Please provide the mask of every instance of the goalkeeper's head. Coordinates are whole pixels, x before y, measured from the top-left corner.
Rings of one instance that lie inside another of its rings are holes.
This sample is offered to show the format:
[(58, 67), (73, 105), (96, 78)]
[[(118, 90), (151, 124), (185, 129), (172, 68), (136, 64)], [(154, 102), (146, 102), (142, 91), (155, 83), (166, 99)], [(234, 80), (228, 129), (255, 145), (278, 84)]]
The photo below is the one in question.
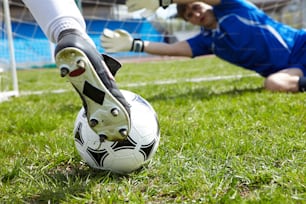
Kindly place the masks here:
[(195, 25), (203, 26), (207, 29), (212, 29), (216, 28), (217, 22), (216, 18), (214, 14), (212, 6), (202, 2), (191, 2), (193, 3), (181, 4), (177, 4), (177, 16)]

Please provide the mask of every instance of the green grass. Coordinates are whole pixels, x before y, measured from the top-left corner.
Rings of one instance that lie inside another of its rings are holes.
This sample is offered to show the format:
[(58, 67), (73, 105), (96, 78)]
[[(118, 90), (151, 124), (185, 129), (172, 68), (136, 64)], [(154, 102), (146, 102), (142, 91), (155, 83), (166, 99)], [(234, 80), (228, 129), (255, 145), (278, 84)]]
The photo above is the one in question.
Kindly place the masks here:
[[(159, 148), (151, 163), (142, 169), (127, 176), (122, 176), (91, 169), (82, 162), (75, 148), (72, 133), (74, 120), (81, 106), (81, 102), (69, 83), (59, 77), (58, 70), (54, 69), (18, 71), (19, 84), (21, 92), (44, 91), (42, 95), (25, 95), (0, 104), (0, 163), (0, 203), (217, 203), (306, 203), (306, 107), (305, 94), (272, 93), (262, 89), (263, 78), (250, 75), (252, 73), (228, 64), (213, 57), (190, 60), (173, 60), (164, 62), (126, 63), (116, 77), (119, 87), (140, 94), (152, 104), (158, 114), (161, 127), (161, 139)], [(185, 82), (185, 78), (197, 78), (219, 76), (231, 76), (237, 74), (246, 76), (241, 78), (196, 82)], [(52, 93), (51, 90), (65, 89), (65, 93)], [(156, 84), (156, 81), (163, 82), (167, 80), (176, 80), (166, 84)], [(143, 84), (135, 87), (135, 83)]]

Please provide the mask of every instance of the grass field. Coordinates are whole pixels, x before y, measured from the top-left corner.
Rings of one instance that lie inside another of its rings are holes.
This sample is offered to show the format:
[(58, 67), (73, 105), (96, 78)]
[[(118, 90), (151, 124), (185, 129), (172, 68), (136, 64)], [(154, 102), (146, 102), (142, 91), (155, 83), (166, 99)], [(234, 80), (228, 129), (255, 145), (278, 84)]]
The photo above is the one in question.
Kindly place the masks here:
[(82, 162), (75, 148), (72, 133), (74, 120), (81, 106), (81, 102), (69, 83), (60, 77), (57, 69), (18, 71), (20, 91), (25, 95), (0, 104), (0, 187), (0, 203), (218, 203), (306, 203), (306, 97), (304, 93), (294, 94), (272, 93), (262, 89), (263, 79), (252, 73), (225, 63), (213, 57), (190, 60), (179, 59), (164, 62), (126, 63), (116, 78), (120, 88), (129, 90), (141, 95), (151, 103), (158, 114), (161, 128), (161, 139), (159, 148), (151, 163), (142, 169), (127, 176), (122, 176), (91, 169)]

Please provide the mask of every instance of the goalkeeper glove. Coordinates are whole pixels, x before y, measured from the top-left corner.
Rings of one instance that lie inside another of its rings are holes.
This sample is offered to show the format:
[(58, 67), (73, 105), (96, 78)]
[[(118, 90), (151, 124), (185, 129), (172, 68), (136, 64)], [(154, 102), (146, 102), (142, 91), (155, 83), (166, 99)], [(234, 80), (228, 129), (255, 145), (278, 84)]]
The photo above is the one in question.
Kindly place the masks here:
[(127, 0), (126, 3), (129, 12), (138, 11), (136, 10), (144, 9), (144, 8), (148, 10), (154, 11), (158, 9), (160, 7), (166, 8), (167, 7), (174, 1), (171, 0)]
[(144, 44), (143, 40), (139, 39), (135, 39), (126, 31), (121, 29), (115, 30), (113, 31), (105, 28), (100, 38), (101, 42), (101, 47), (103, 47), (105, 51), (110, 53), (119, 52), (133, 51), (134, 52), (143, 52), (144, 50)]

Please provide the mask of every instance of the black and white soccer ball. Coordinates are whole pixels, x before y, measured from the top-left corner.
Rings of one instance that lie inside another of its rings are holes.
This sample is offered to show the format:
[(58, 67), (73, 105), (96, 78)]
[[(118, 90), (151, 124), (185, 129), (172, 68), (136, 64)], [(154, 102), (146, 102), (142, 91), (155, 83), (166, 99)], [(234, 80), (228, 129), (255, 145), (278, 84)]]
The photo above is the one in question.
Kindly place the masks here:
[(160, 136), (160, 130), (157, 115), (150, 103), (140, 96), (132, 92), (124, 90), (120, 90), (131, 107), (131, 131), (126, 141), (116, 142), (107, 141), (101, 142), (99, 137), (90, 127), (86, 118), (84, 108), (80, 110), (76, 119), (74, 129), (74, 136), (76, 148), (82, 159), (91, 167), (97, 169), (106, 170), (121, 174), (128, 174), (138, 169), (150, 160), (156, 152), (159, 144)]

